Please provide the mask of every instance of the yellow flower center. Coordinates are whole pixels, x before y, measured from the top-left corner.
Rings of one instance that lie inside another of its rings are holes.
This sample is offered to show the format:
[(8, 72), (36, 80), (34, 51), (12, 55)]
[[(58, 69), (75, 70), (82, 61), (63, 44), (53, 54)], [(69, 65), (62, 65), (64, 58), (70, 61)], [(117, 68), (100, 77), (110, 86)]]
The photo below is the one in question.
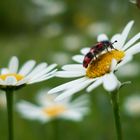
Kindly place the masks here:
[(49, 116), (51, 117), (55, 117), (62, 113), (66, 110), (66, 107), (62, 105), (55, 105), (53, 106), (47, 107), (43, 109), (43, 112)]
[(4, 80), (8, 77), (11, 76), (15, 77), (17, 81), (19, 81), (23, 79), (25, 77), (23, 75), (12, 73), (14, 74), (4, 74), (0, 75), (0, 79)]
[(114, 59), (119, 63), (125, 55), (125, 53), (123, 51), (113, 50), (108, 52), (104, 54), (103, 54), (96, 59), (91, 62), (91, 65), (90, 63), (86, 71), (86, 76), (90, 78), (94, 78), (99, 77), (105, 74), (110, 72), (110, 68), (112, 61), (112, 59)]

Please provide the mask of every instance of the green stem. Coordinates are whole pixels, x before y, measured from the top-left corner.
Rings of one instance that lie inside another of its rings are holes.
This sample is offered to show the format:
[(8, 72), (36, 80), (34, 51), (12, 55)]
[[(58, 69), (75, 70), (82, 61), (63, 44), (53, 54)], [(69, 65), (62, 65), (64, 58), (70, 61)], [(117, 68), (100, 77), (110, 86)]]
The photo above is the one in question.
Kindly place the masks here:
[(13, 90), (6, 90), (6, 95), (7, 103), (7, 107), (8, 121), (8, 133), (9, 131), (8, 136), (8, 140), (14, 140), (13, 129)]
[(111, 93), (111, 98), (112, 104), (114, 115), (115, 120), (115, 124), (117, 136), (117, 140), (122, 140), (122, 130), (120, 118), (119, 102), (119, 95), (118, 91), (115, 91)]
[(59, 140), (60, 139), (59, 136), (59, 120), (58, 119), (54, 119), (52, 122), (53, 128), (53, 139), (51, 140)]

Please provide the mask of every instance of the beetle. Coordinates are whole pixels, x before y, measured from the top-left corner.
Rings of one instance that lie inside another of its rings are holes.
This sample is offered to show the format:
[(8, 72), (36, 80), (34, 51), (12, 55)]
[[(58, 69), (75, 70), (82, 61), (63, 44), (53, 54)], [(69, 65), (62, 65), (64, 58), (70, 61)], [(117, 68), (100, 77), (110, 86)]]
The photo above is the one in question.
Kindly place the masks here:
[(85, 56), (83, 62), (83, 67), (87, 68), (89, 63), (94, 59), (97, 59), (97, 55), (98, 55), (104, 51), (106, 49), (108, 52), (108, 48), (115, 49), (113, 46), (114, 43), (118, 41), (114, 41), (112, 44), (110, 41), (106, 40), (103, 41), (99, 42), (93, 46), (92, 46), (90, 50)]

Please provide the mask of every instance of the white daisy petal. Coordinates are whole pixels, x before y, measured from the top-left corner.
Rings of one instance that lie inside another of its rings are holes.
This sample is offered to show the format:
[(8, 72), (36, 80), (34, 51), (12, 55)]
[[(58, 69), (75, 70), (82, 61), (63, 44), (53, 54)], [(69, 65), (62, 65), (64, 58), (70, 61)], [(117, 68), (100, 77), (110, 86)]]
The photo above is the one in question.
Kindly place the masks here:
[(20, 112), (23, 117), (25, 118), (32, 119), (30, 120), (38, 119), (40, 115), (40, 111), (39, 107), (36, 106), (30, 103), (25, 101), (21, 101), (21, 102), (17, 104), (17, 108), (18, 112)]
[[(52, 75), (55, 71), (56, 73), (56, 70), (51, 72), (51, 73), (47, 73), (48, 71), (47, 67), (46, 69), (44, 69), (30, 78), (30, 81), (34, 80), (38, 80), (39, 78), (43, 78), (47, 76), (51, 75), (52, 72)], [(49, 69), (49, 71), (50, 71), (50, 70)]]
[(17, 73), (19, 62), (18, 63), (18, 58), (14, 56), (15, 57), (12, 57), (10, 61), (8, 66), (10, 73)]
[(47, 63), (43, 63), (39, 64), (34, 68), (32, 72), (27, 75), (28, 78), (31, 77), (35, 75), (44, 69), (46, 69), (47, 65)]
[(0, 80), (0, 85), (6, 85), (6, 82), (1, 79)]
[(29, 78), (31, 79), (27, 82), (29, 83), (30, 83), (30, 84), (38, 81), (42, 81), (43, 79), (46, 80), (52, 77), (54, 77), (57, 70), (57, 69), (54, 70), (46, 74), (42, 74), (41, 72), (40, 74), (33, 76), (35, 77)]
[(83, 63), (84, 57), (83, 55), (76, 55), (71, 58), (76, 62), (81, 63)]
[(140, 33), (137, 34), (131, 39), (123, 46), (122, 50), (126, 50), (127, 49), (132, 45), (139, 39), (140, 39)]
[(53, 64), (49, 65), (46, 69), (46, 73), (47, 73), (54, 69), (57, 65), (58, 64)]
[(86, 48), (81, 49), (81, 53), (84, 55), (86, 55), (90, 50), (90, 48), (88, 47)]
[(73, 103), (73, 104), (78, 103), (80, 103), (84, 101), (89, 101), (88, 98), (87, 94), (85, 95), (86, 94), (82, 95), (74, 100)]
[(87, 92), (90, 92), (97, 87), (102, 84), (103, 80), (102, 82), (102, 78), (100, 78), (97, 80), (86, 89)]
[(32, 70), (36, 63), (34, 60), (30, 60), (28, 61), (23, 65), (19, 71), (19, 75), (20, 74), (25, 76), (26, 75)]
[(87, 78), (83, 77), (78, 79), (77, 79), (66, 83), (61, 85), (54, 88), (49, 91), (48, 90), (48, 94), (51, 94), (56, 93), (62, 91), (66, 89), (68, 89), (74, 86), (83, 82), (87, 80)]
[(16, 83), (16, 86), (21, 86), (19, 85), (27, 84), (28, 83), (28, 79), (25, 78), (21, 80)]
[(61, 114), (60, 118), (66, 119), (70, 120), (68, 119), (75, 121), (81, 121), (83, 117), (84, 116), (80, 113), (72, 110), (69, 110), (65, 112), (66, 113)]
[(129, 56), (126, 56), (123, 60), (123, 61), (118, 64), (117, 63), (116, 69), (117, 69), (122, 66), (129, 62), (133, 59), (133, 57), (128, 55)]
[(124, 46), (124, 42), (125, 43), (129, 33), (134, 23), (134, 21), (130, 21), (126, 26), (123, 31), (121, 37), (120, 44), (122, 49), (122, 46)]
[(28, 84), (31, 84), (44, 81), (49, 79), (55, 76), (53, 75), (49, 75), (51, 76), (46, 76), (46, 77), (33, 80), (28, 82)]
[(116, 69), (117, 63), (118, 62), (114, 59), (113, 58), (111, 65), (110, 71), (112, 72)]
[(13, 76), (10, 76), (6, 77), (5, 81), (7, 85), (15, 85), (17, 82), (16, 78)]
[(56, 75), (55, 76), (57, 77), (70, 78), (84, 76), (85, 75), (85, 71), (60, 71), (56, 72)]
[[(121, 40), (121, 34), (116, 34), (111, 38), (111, 42), (114, 43), (113, 46), (115, 49), (121, 49), (120, 40)], [(116, 40), (117, 42), (115, 42)], [(114, 42), (115, 42), (115, 43)]]
[(97, 41), (99, 42), (109, 40), (106, 34), (100, 34), (99, 36), (98, 34)]
[(108, 74), (106, 74), (103, 78), (103, 85), (106, 90), (110, 92), (111, 92), (118, 88), (119, 86), (119, 82), (115, 75), (112, 73)]
[(140, 42), (134, 45), (134, 46), (130, 48), (125, 52), (127, 56), (128, 55), (132, 55), (131, 56), (135, 54), (140, 52)]
[(56, 101), (59, 101), (74, 94), (74, 93), (78, 92), (83, 89), (91, 83), (93, 82), (93, 79), (89, 79), (79, 84), (78, 83), (76, 87), (75, 85), (74, 87), (63, 92), (63, 93), (56, 97)]
[(81, 70), (85, 71), (85, 68), (80, 64), (71, 64), (67, 65), (65, 65), (61, 68), (64, 70), (69, 71), (83, 71)]
[(1, 70), (1, 74), (8, 74), (10, 72), (9, 69), (5, 68), (2, 68)]

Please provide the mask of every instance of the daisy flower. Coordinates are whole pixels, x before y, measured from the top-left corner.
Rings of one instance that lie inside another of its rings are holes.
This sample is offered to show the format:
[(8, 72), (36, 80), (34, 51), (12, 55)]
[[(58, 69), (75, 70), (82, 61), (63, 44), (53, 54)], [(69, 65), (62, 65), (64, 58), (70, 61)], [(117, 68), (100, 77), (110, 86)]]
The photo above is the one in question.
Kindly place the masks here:
[(140, 116), (140, 95), (138, 94), (134, 94), (136, 95), (133, 95), (129, 97), (125, 100), (124, 107), (126, 113), (131, 116)]
[[(114, 35), (110, 40), (111, 43), (114, 43), (113, 46), (116, 49), (110, 49), (109, 51), (105, 51), (100, 55), (99, 55), (97, 59), (93, 59), (86, 69), (85, 67), (84, 69), (83, 64), (84, 56), (89, 52), (90, 48), (83, 48), (81, 51), (81, 55), (77, 55), (73, 57), (73, 60), (77, 62), (79, 64), (71, 64), (65, 65), (62, 67), (62, 71), (58, 71), (56, 74), (57, 77), (68, 78), (77, 78), (77, 79), (61, 85), (57, 87), (56, 87), (49, 91), (49, 94), (56, 93), (61, 91), (62, 92), (63, 90), (63, 93), (59, 95), (56, 99), (56, 100), (60, 100), (84, 89), (85, 87), (87, 92), (90, 92), (97, 87), (102, 84), (105, 89), (110, 92), (114, 91), (116, 89), (120, 86), (120, 83), (114, 73), (117, 70), (132, 59), (134, 54), (140, 52), (140, 42), (136, 43), (140, 37), (140, 33), (137, 34), (133, 37), (127, 42), (126, 41), (131, 28), (134, 22), (135, 21), (130, 21), (125, 27), (122, 32)], [(105, 40), (109, 40), (107, 36), (104, 34), (100, 34), (97, 38), (98, 43), (99, 42)]]
[(88, 106), (89, 102), (88, 97), (84, 95), (85, 96), (81, 96), (74, 100), (71, 100), (71, 98), (68, 98), (60, 102), (61, 101), (54, 101), (54, 100), (56, 97), (56, 95), (49, 95), (47, 94), (48, 90), (44, 90), (40, 92), (39, 92), (36, 98), (38, 105), (35, 105), (29, 102), (25, 101), (21, 101), (18, 103), (17, 104), (17, 108), (18, 112), (22, 115), (22, 117), (32, 120), (38, 120), (43, 123), (47, 122), (53, 119), (58, 118), (70, 120), (76, 121), (80, 121), (83, 117), (89, 110)]
[(25, 85), (30, 84), (31, 84), (43, 81), (48, 79), (54, 76), (54, 74), (56, 71), (56, 69), (54, 69), (56, 66), (56, 64), (48, 65), (48, 64), (44, 62), (37, 65), (36, 66), (36, 62), (33, 60), (31, 60), (27, 61), (19, 70), (19, 62), (17, 57), (13, 56), (10, 60), (7, 68), (1, 68), (0, 73), (0, 88), (4, 90), (9, 89), (17, 89)]

